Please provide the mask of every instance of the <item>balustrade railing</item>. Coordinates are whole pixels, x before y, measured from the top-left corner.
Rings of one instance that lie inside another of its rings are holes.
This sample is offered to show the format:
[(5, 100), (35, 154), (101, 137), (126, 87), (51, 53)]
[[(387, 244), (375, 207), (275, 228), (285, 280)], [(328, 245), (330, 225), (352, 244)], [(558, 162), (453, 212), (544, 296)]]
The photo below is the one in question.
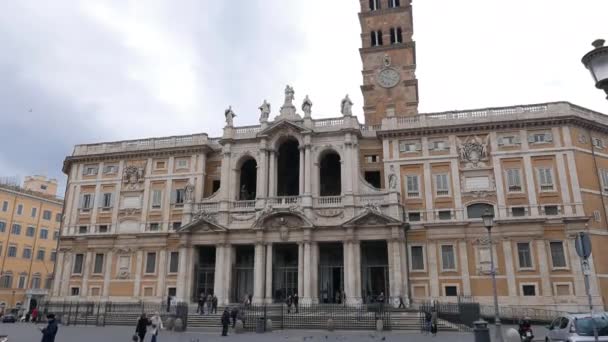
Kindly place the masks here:
[(278, 197), (272, 197), (268, 199), (268, 203), (274, 207), (288, 207), (294, 205), (300, 205), (301, 203), (301, 197), (299, 196), (280, 196)]
[(342, 204), (342, 196), (321, 196), (323, 197), (318, 197), (314, 199), (314, 202), (315, 206), (338, 206)]
[(323, 127), (336, 126), (340, 126), (344, 123), (344, 119), (342, 118), (332, 118), (330, 119), (326, 119), (318, 120), (314, 121), (314, 127)]
[(257, 125), (253, 126), (244, 126), (235, 128), (235, 132), (237, 135), (242, 134), (247, 134), (256, 133), (260, 131), (261, 130), (261, 126)]
[(197, 204), (197, 209), (198, 211), (213, 212), (217, 212), (219, 209), (219, 202), (203, 202)]
[(238, 201), (232, 202), (232, 208), (235, 209), (255, 209), (255, 205), (256, 201), (254, 200), (241, 200), (243, 201)]

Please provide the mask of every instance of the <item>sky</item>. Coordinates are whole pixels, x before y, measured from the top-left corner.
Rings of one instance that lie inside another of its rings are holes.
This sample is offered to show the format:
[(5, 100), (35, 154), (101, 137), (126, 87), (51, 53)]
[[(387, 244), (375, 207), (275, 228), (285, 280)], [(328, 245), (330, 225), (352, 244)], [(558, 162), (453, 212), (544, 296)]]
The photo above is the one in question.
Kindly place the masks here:
[[(220, 136), (224, 123), (223, 112), (230, 104), (236, 114), (235, 125), (252, 125), (258, 122), (258, 107), (265, 98), (273, 105), (271, 118), (278, 113), (286, 83), (294, 86), (297, 105), (308, 94), (313, 102), (313, 117), (339, 117), (339, 102), (348, 93), (355, 104), (353, 110), (362, 123), (360, 28), (358, 19), (359, 1), (353, 0), (96, 0), (0, 1), (0, 176), (46, 175), (58, 179), (63, 186), (67, 178), (61, 173), (62, 162), (78, 144), (206, 132), (211, 136)], [(580, 60), (596, 38), (608, 38), (608, 0), (414, 0), (414, 37), (416, 44), (421, 113), (557, 101), (567, 101), (608, 114), (608, 104), (602, 91), (597, 90)]]

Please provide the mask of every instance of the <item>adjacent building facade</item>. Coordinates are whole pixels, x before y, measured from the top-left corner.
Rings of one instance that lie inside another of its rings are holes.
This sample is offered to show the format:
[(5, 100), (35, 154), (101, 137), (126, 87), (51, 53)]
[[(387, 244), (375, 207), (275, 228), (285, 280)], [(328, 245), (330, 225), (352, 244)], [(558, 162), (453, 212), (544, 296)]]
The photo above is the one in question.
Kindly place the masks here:
[(42, 176), (32, 176), (25, 179), (23, 186), (12, 184), (0, 184), (0, 306), (11, 308), (22, 305), (28, 306), (46, 297), (51, 289), (54, 265), (60, 229), (63, 201), (56, 197), (57, 185), (56, 180), (48, 180)]
[[(490, 251), (495, 259), (499, 300), (502, 305), (548, 307), (572, 311), (586, 307), (583, 272), (589, 272), (593, 303), (602, 308), (608, 298), (608, 259), (601, 257), (600, 246), (608, 241), (606, 195), (608, 191), (608, 117), (565, 102), (439, 113), (418, 114), (411, 4), (404, 0), (361, 0), (363, 83), (365, 125), (352, 115), (350, 98), (341, 100), (341, 115), (330, 119), (315, 119), (310, 99), (304, 98), (299, 109), (294, 104), (294, 90), (287, 85), (284, 102), (274, 119), (266, 101), (260, 107), (260, 125), (235, 127), (233, 109), (226, 109), (223, 137), (211, 138), (205, 134), (79, 145), (63, 164), (68, 178), (65, 212), (52, 296), (57, 300), (161, 301), (171, 296), (189, 303), (202, 294), (215, 293), (220, 303), (239, 302), (249, 294), (255, 303), (282, 302), (289, 294), (298, 293), (303, 303), (368, 303), (382, 294), (392, 303), (470, 296), (481, 302), (491, 302)], [(588, 270), (583, 270), (573, 247), (576, 232), (589, 231), (595, 251)], [(495, 226), (490, 240), (479, 218), (487, 210), (495, 214)]]

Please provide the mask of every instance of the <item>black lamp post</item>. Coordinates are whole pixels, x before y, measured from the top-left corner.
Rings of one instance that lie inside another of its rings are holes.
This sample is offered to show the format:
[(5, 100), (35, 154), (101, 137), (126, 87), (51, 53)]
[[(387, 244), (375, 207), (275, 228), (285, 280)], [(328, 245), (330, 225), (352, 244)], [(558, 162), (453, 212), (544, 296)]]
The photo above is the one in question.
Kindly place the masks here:
[(591, 44), (595, 47), (582, 58), (582, 63), (590, 72), (594, 80), (596, 88), (604, 90), (608, 95), (608, 46), (604, 46), (605, 40), (601, 39), (597, 39)]
[(495, 315), (495, 340), (499, 342), (503, 342), (502, 330), (501, 329), (501, 323), (499, 313), (498, 298), (497, 294), (496, 275), (495, 267), (494, 265), (493, 248), (491, 231), (494, 223), (494, 214), (487, 209), (482, 215), (483, 223), (488, 233), (488, 241), (490, 248), (490, 253), (491, 271), (493, 291)]

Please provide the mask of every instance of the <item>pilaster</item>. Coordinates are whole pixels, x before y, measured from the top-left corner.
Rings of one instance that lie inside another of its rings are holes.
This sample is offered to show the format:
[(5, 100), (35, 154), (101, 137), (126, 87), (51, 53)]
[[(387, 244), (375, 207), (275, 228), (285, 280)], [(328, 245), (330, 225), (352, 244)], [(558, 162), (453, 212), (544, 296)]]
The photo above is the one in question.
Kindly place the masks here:
[(506, 193), (504, 188), (503, 175), (503, 170), (500, 158), (495, 156), (492, 159), (495, 182), (497, 200), (498, 208), (498, 217), (507, 217), (507, 212), (505, 195)]
[[(526, 176), (526, 187), (529, 200), (531, 208), (530, 212), (531, 216), (538, 216), (539, 214), (535, 183), (534, 170), (532, 166), (531, 158), (528, 154), (523, 156), (525, 174)], [(527, 142), (527, 138), (525, 141)]]
[(176, 294), (177, 298), (183, 302), (189, 302), (189, 298), (186, 295), (185, 287), (187, 286), (186, 281), (186, 274), (185, 269), (186, 271), (187, 255), (187, 248), (184, 246), (180, 246), (179, 251), (179, 263), (178, 268), (179, 270), (177, 278), (176, 290)]
[(262, 304), (264, 301), (264, 295), (265, 289), (264, 285), (265, 267), (266, 267), (265, 260), (265, 246), (261, 242), (257, 242), (255, 246), (254, 269), (254, 288), (253, 303), (258, 304)]
[(276, 195), (276, 153), (274, 150), (270, 150), (269, 153), (269, 166), (268, 179), (269, 177), (268, 184), (268, 197), (275, 197)]
[(161, 298), (161, 299), (165, 297), (165, 281), (166, 275), (167, 255), (165, 249), (161, 249), (159, 252), (158, 264), (157, 285), (156, 292), (156, 296)]
[(462, 287), (463, 285), (462, 294), (465, 296), (471, 296), (471, 288), (469, 268), (468, 260), (467, 241), (458, 241), (459, 255), (459, 259), (462, 278)]
[(110, 249), (105, 255), (104, 260), (105, 258), (105, 263), (104, 268), (105, 266), (103, 285), (102, 293), (102, 297), (106, 299), (107, 300), (109, 296), (110, 284), (111, 277), (112, 273), (112, 265), (114, 264), (113, 257), (113, 253)]
[(427, 217), (426, 216), (427, 221), (433, 221), (435, 220), (433, 200), (432, 179), (430, 162), (426, 161), (425, 160), (423, 168), (423, 179), (424, 189), (425, 205), (426, 209)]
[[(216, 247), (216, 260), (214, 280), (214, 293), (218, 298), (219, 303), (219, 298), (223, 298), (225, 290), (224, 278), (225, 268), (225, 251), (224, 253), (225, 245), (223, 244), (218, 244)], [(257, 260), (257, 254), (256, 257)]]
[[(265, 273), (266, 271), (265, 277), (266, 275), (265, 284), (265, 303), (270, 304), (273, 302), (272, 296), (273, 268), (273, 244), (269, 242), (266, 246), (266, 268)], [(298, 282), (300, 278), (298, 275)], [(297, 272), (300, 274), (302, 273)]]
[(298, 242), (298, 293), (299, 297), (302, 297), (304, 293), (304, 260), (304, 246), (302, 242)]
[(454, 202), (456, 210), (455, 216), (457, 220), (464, 220), (464, 209), (462, 203), (462, 198), (461, 189), (460, 178), (458, 163), (457, 159), (451, 159), (450, 162), (451, 177), (452, 181)]
[(88, 283), (90, 272), (92, 255), (93, 255), (91, 251), (89, 251), (85, 253), (85, 255), (84, 266), (81, 289), (80, 296), (85, 299), (88, 295)]
[(512, 244), (510, 240), (502, 240), (502, 246), (504, 255), (505, 263), (505, 273), (507, 280), (508, 291), (508, 295), (511, 297), (517, 296), (517, 288), (515, 276), (514, 263), (514, 259), (512, 247)]
[(565, 165), (564, 160), (564, 156), (561, 152), (556, 154), (556, 160), (559, 183), (561, 193), (562, 201), (565, 204), (564, 209), (564, 215), (573, 215), (573, 209), (571, 205), (571, 200), (568, 182), (567, 179)]
[(546, 247), (544, 240), (536, 240), (537, 249), (538, 253), (538, 258), (541, 287), (541, 296), (545, 297), (552, 296), (551, 282), (550, 281)]
[(133, 297), (136, 298), (140, 298), (141, 279), (142, 267), (143, 251), (139, 249), (136, 253), (136, 265), (134, 279)]
[(304, 194), (308, 196), (311, 196), (312, 192), (311, 175), (312, 165), (311, 146), (312, 145), (309, 144), (305, 145), (305, 171), (304, 169), (305, 185)]
[(434, 241), (429, 241), (427, 244), (427, 249), (428, 267), (430, 286), (430, 293), (432, 298), (435, 299), (439, 297), (440, 293), (438, 275), (438, 267), (439, 267), (437, 259), (436, 242)]

